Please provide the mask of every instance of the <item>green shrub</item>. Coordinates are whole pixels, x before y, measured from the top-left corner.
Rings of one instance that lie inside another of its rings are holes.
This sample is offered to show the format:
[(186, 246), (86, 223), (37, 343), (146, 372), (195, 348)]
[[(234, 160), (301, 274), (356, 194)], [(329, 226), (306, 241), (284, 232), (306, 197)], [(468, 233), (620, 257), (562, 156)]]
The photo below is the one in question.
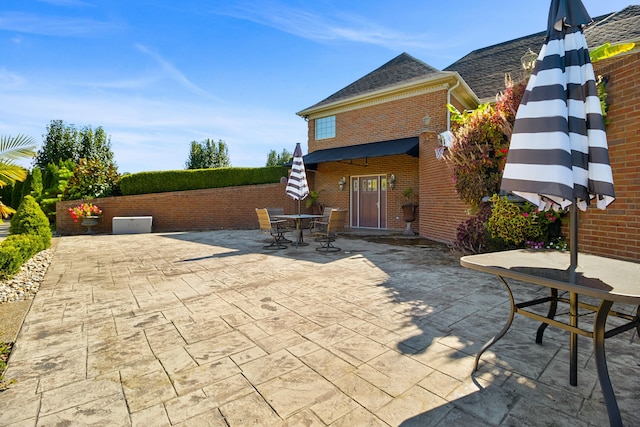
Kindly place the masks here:
[(52, 235), (49, 222), (46, 216), (38, 204), (32, 196), (25, 196), (22, 202), (11, 220), (11, 224), (9, 230), (10, 234), (32, 234), (37, 236), (43, 241), (41, 250), (50, 247)]
[(518, 247), (542, 247), (560, 236), (561, 217), (565, 214), (563, 212), (549, 211), (539, 211), (535, 206), (528, 202), (516, 203), (509, 201), (507, 197), (500, 197), (494, 194), (490, 200), (493, 204), (492, 213), (487, 223), (487, 227), (492, 237), (503, 240), (506, 245), (514, 245)]
[(142, 172), (123, 176), (120, 182), (120, 188), (123, 195), (130, 195), (192, 190), (247, 185), (253, 185), (279, 182), (282, 176), (287, 176), (287, 167), (276, 166), (278, 167), (250, 168), (233, 168), (199, 169), (172, 171)]
[(503, 171), (507, 156), (509, 145), (509, 141), (515, 119), (515, 115), (526, 86), (525, 81), (517, 84), (508, 84), (504, 92), (499, 95), (495, 107), (488, 103), (479, 106), (471, 112), (460, 112), (451, 105), (447, 105), (451, 113), (452, 129), (455, 137), (452, 147), (446, 151), (445, 157), (452, 171), (455, 188), (457, 193), (463, 202), (474, 208), (478, 208), (483, 197), (493, 194), (499, 191)]
[(43, 241), (38, 235), (32, 234), (13, 234), (6, 237), (0, 245), (0, 278), (3, 279), (9, 278), (16, 274), (20, 269), (20, 267), (34, 255), (39, 252), (45, 249)]
[(8, 278), (14, 275), (19, 271), (21, 266), (35, 254), (49, 247), (51, 243), (52, 234), (49, 226), (49, 221), (38, 204), (32, 196), (26, 195), (11, 220), (11, 224), (9, 229), (10, 235), (0, 243), (0, 278)]
[(67, 187), (64, 193), (64, 199), (69, 200), (86, 199), (104, 197), (119, 195), (119, 185), (120, 177), (114, 164), (104, 162), (98, 159), (88, 159), (81, 158), (76, 165), (73, 176), (69, 178)]
[(454, 244), (457, 249), (465, 253), (479, 253), (486, 252), (488, 247), (489, 235), (486, 227), (486, 223), (491, 214), (491, 208), (490, 204), (484, 203), (480, 205), (478, 213), (460, 224), (457, 229), (456, 240)]

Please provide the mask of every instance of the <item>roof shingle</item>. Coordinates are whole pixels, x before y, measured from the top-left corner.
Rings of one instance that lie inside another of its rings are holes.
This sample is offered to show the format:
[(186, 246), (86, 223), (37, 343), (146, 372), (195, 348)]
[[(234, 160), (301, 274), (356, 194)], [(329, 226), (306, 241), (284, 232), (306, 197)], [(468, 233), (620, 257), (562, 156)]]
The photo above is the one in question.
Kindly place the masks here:
[[(481, 101), (490, 100), (505, 88), (505, 75), (509, 74), (513, 80), (517, 81), (522, 77), (521, 58), (530, 49), (537, 54), (544, 43), (547, 30), (473, 51), (441, 71), (415, 58), (407, 53), (403, 53), (351, 84), (310, 107), (303, 110), (298, 114), (340, 101), (375, 92), (387, 88), (453, 72), (457, 72)], [(620, 11), (593, 18), (593, 22), (584, 31), (589, 46), (594, 48), (608, 42), (613, 44), (623, 42), (640, 41), (640, 5), (631, 5)]]
[(364, 94), (373, 92), (402, 83), (406, 83), (423, 79), (427, 77), (445, 73), (421, 61), (406, 53), (402, 53), (388, 62), (349, 85), (314, 105), (306, 109), (311, 109), (342, 100)]
[[(530, 48), (535, 54), (539, 52), (544, 42), (547, 30), (530, 35), (473, 51), (444, 69), (446, 71), (457, 71), (481, 100), (488, 100), (504, 89), (505, 74), (510, 74), (515, 81), (521, 78), (521, 58)], [(640, 5), (632, 5), (618, 12), (608, 14), (593, 18), (593, 22), (585, 30), (585, 36), (590, 47), (594, 48), (608, 42), (612, 44), (629, 41), (636, 41), (640, 39)]]

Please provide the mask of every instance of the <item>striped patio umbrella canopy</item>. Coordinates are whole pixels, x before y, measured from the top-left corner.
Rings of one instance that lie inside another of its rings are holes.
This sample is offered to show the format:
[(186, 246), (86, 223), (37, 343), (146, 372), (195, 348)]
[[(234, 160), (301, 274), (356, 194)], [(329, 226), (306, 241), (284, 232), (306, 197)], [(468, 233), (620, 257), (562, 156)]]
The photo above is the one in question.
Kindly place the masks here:
[[(297, 143), (293, 155), (292, 167), (285, 191), (287, 195), (298, 201), (302, 200), (309, 195), (309, 191), (301, 147), (300, 143)], [(300, 203), (298, 203), (298, 213), (300, 213)]]
[(575, 203), (581, 210), (585, 210), (591, 199), (595, 199), (598, 208), (605, 209), (615, 198), (605, 130), (593, 69), (582, 27), (592, 21), (580, 0), (553, 0), (551, 4), (546, 41), (541, 50), (517, 113), (506, 164), (501, 185), (502, 190), (516, 194), (532, 202), (542, 210), (552, 208), (565, 208)]

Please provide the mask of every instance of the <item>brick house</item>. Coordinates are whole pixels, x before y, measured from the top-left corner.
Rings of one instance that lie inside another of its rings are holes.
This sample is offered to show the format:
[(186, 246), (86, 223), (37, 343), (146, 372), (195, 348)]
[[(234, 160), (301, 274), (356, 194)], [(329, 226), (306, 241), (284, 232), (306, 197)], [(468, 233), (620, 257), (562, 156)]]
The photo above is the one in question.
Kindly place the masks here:
[[(423, 237), (448, 243), (454, 240), (458, 224), (468, 218), (467, 208), (456, 195), (446, 162), (436, 158), (435, 151), (440, 143), (438, 136), (450, 128), (450, 119), (446, 104), (451, 103), (459, 109), (474, 109), (479, 103), (490, 101), (503, 89), (506, 75), (517, 81), (522, 77), (521, 58), (530, 50), (537, 54), (544, 42), (545, 31), (474, 51), (442, 70), (438, 70), (406, 53), (401, 54), (365, 76), (323, 100), (296, 113), (308, 121), (308, 153), (304, 158), (314, 190), (321, 191), (320, 203), (349, 209), (349, 224), (351, 228), (400, 229), (405, 228), (401, 208), (406, 202), (402, 192), (410, 186), (417, 195), (418, 214), (412, 228)], [(640, 76), (640, 50), (637, 46), (633, 51), (594, 64), (595, 73), (608, 76), (609, 116), (611, 123), (607, 129), (617, 199), (607, 211), (590, 210), (580, 216), (580, 250), (635, 260), (640, 259), (640, 151), (640, 123), (637, 119), (640, 91), (637, 83)], [(591, 48), (607, 43), (640, 42), (640, 6), (630, 6), (620, 11), (598, 17), (584, 32)]]

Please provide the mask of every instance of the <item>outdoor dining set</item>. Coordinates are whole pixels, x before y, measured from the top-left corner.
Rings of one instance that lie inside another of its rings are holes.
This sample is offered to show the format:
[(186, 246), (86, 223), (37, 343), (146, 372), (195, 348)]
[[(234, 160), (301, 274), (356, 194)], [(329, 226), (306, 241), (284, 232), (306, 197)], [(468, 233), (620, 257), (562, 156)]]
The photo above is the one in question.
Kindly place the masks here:
[[(304, 240), (305, 231), (321, 244), (315, 250), (325, 252), (336, 252), (342, 250), (333, 244), (338, 234), (344, 231), (347, 211), (333, 208), (325, 207), (322, 215), (308, 214), (285, 214), (283, 208), (256, 208), (261, 233), (269, 234), (273, 239), (269, 245), (265, 245), (264, 249), (286, 249), (288, 243), (297, 247), (309, 245)], [(287, 239), (286, 234), (295, 231), (295, 240)]]

